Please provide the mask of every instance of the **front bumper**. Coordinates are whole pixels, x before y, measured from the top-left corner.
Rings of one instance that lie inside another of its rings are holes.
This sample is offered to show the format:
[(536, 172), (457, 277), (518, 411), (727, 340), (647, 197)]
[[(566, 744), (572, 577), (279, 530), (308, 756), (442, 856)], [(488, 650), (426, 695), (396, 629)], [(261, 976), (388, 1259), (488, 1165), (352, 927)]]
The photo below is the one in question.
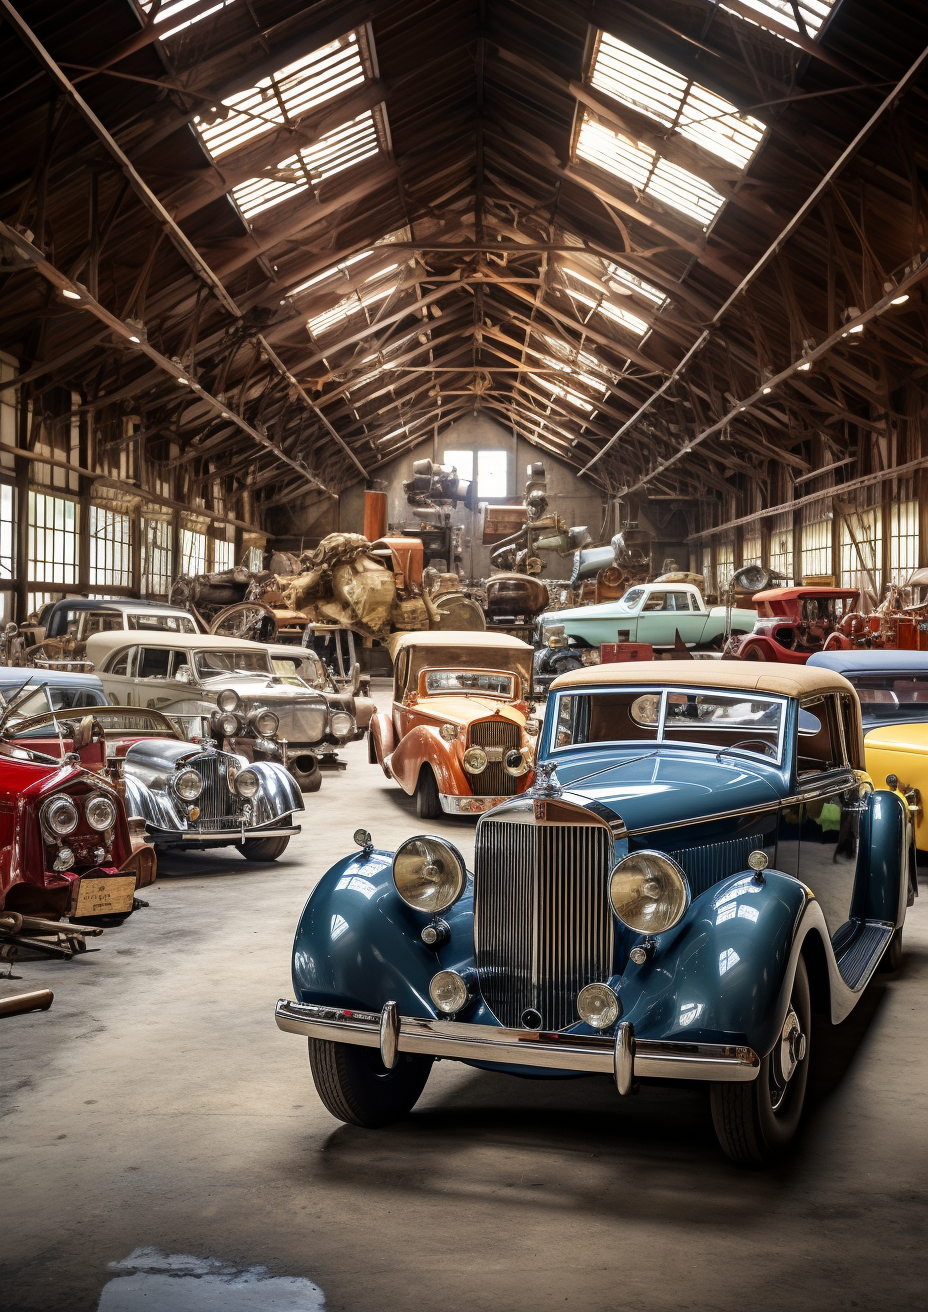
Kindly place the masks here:
[(463, 796), (448, 794), (438, 794), (442, 809), (445, 813), (454, 815), (469, 814), (478, 814), (488, 811), (505, 802), (512, 800), (512, 795), (506, 796)]
[(229, 845), (252, 839), (274, 838), (299, 834), (302, 828), (298, 825), (278, 826), (273, 827), (249, 828), (243, 826), (218, 830), (169, 830), (161, 831), (149, 827), (148, 837), (150, 841), (160, 846), (173, 846), (182, 845), (188, 847)]
[(621, 1094), (631, 1093), (638, 1078), (662, 1078), (724, 1082), (750, 1082), (757, 1077), (761, 1060), (750, 1047), (637, 1039), (632, 1024), (621, 1022), (615, 1037), (511, 1029), (428, 1018), (400, 1017), (395, 1004), (388, 1001), (381, 1014), (279, 1000), (275, 1019), (280, 1030), (312, 1038), (379, 1048), (385, 1066), (391, 1070), (399, 1053), (414, 1053), (455, 1060), (486, 1062), (576, 1072), (612, 1075)]

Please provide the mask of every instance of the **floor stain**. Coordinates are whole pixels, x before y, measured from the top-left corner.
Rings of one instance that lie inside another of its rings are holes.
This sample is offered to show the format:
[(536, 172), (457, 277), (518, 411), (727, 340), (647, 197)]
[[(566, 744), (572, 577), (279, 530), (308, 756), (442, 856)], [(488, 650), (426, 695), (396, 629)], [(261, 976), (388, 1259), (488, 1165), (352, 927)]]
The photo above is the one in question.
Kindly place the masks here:
[(109, 1264), (108, 1270), (118, 1273), (103, 1289), (98, 1306), (99, 1312), (155, 1312), (252, 1312), (321, 1312), (325, 1305), (324, 1294), (312, 1281), (299, 1277), (270, 1275), (264, 1266), (255, 1266), (243, 1270), (214, 1258), (203, 1259), (183, 1254), (165, 1254), (155, 1248), (138, 1248), (123, 1260)]

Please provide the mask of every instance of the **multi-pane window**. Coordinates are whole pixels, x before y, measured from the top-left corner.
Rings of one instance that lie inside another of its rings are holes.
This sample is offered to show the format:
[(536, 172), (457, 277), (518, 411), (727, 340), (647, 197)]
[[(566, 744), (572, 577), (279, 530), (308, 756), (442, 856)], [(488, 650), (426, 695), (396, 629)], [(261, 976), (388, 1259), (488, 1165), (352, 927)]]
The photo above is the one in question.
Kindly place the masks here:
[(10, 484), (0, 484), (0, 578), (10, 579), (14, 578), (15, 540), (15, 490)]
[(801, 574), (803, 578), (833, 575), (832, 554), (832, 520), (819, 520), (811, 523), (803, 524), (801, 532)]
[(776, 529), (771, 532), (769, 548), (769, 566), (771, 570), (784, 576), (788, 583), (793, 581), (793, 539), (792, 530), (791, 526)]
[(215, 539), (213, 543), (213, 570), (220, 571), (234, 568), (234, 542)]
[(742, 565), (760, 564), (762, 555), (762, 543), (760, 533), (749, 535), (744, 537), (742, 543)]
[(92, 586), (115, 587), (130, 587), (132, 583), (132, 559), (131, 522), (129, 516), (100, 507), (91, 505), (89, 513), (89, 534), (90, 540), (89, 581)]
[(207, 539), (204, 533), (182, 528), (180, 532), (181, 574), (190, 576), (205, 573), (207, 568), (206, 557), (206, 549)]
[(711, 546), (705, 545), (702, 550), (702, 562), (703, 592), (705, 596), (714, 593), (715, 587), (714, 574), (712, 564)]
[(903, 584), (918, 564), (919, 552), (918, 502), (913, 500), (892, 503), (890, 523), (890, 566), (891, 578), (894, 583)]
[(252, 545), (249, 549), (245, 564), (247, 569), (256, 573), (263, 571), (264, 567), (264, 552), (262, 547)]
[(28, 497), (27, 546), (27, 570), (29, 580), (35, 582), (77, 584), (79, 563), (78, 536), (79, 515), (77, 504), (70, 500), (30, 490)]
[[(839, 0), (741, 0), (749, 7), (765, 17), (774, 19), (785, 28), (799, 33), (801, 24), (804, 35), (816, 38), (829, 14)], [(729, 8), (725, 0), (721, 0), (721, 8), (725, 9)]]
[(482, 499), (504, 499), (508, 492), (507, 463), (507, 451), (498, 449), (477, 451), (477, 498)]
[(733, 542), (722, 542), (717, 545), (716, 568), (716, 581), (719, 594), (723, 594), (729, 589), (734, 571), (734, 553)]
[(881, 590), (880, 583), (882, 548), (882, 524), (881, 507), (875, 506), (846, 516), (841, 524), (841, 582), (844, 587), (865, 588), (877, 596)]
[(31, 614), (38, 611), (49, 602), (57, 601), (61, 599), (64, 594), (44, 591), (31, 591), (27, 593), (27, 614)]
[(146, 518), (142, 519), (141, 566), (141, 586), (143, 595), (164, 595), (169, 592), (173, 576), (172, 524), (169, 520)]

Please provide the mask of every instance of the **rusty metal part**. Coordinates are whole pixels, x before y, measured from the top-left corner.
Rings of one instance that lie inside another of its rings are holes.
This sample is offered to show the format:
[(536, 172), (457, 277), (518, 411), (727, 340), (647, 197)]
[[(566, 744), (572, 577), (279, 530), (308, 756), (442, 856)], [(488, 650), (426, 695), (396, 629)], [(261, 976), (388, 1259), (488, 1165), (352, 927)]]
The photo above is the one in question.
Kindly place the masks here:
[(26, 1013), (37, 1010), (48, 1010), (52, 1004), (54, 995), (51, 989), (42, 989), (0, 998), (0, 1016), (6, 1016)]

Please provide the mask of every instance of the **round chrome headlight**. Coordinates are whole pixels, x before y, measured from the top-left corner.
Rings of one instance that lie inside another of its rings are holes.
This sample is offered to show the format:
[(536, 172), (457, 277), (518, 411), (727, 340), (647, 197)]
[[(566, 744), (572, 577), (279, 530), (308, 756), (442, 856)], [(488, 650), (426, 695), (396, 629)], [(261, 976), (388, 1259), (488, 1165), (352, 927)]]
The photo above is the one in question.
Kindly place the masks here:
[(450, 742), (455, 740), (459, 735), (459, 726), (451, 723), (443, 723), (440, 727), (439, 732), (441, 737), (446, 741)]
[(243, 769), (234, 777), (234, 787), (237, 794), (244, 798), (253, 798), (258, 792), (260, 788), (260, 779), (254, 771), (247, 769)]
[(511, 749), (504, 755), (503, 764), (505, 772), (511, 776), (518, 777), (525, 775), (532, 768), (531, 755), (528, 749)]
[(101, 832), (113, 827), (116, 821), (116, 810), (111, 800), (103, 795), (94, 795), (85, 802), (85, 816), (90, 826), (95, 830)]
[(443, 970), (433, 977), (429, 985), (430, 997), (437, 1010), (446, 1014), (453, 1014), (461, 1010), (467, 1003), (470, 993), (467, 982), (461, 975), (452, 970)]
[(463, 766), (466, 771), (473, 774), (479, 774), (486, 768), (488, 761), (486, 752), (480, 747), (472, 746), (465, 751), (463, 755)]
[(454, 904), (462, 895), (466, 886), (466, 867), (463, 857), (452, 845), (435, 836), (419, 836), (407, 840), (396, 850), (393, 860), (393, 877), (398, 894), (410, 907), (426, 913), (439, 914)]
[(354, 719), (348, 712), (342, 711), (335, 711), (331, 717), (331, 733), (338, 738), (350, 737), (355, 732), (355, 723)]
[(220, 712), (215, 721), (217, 731), (222, 737), (233, 738), (239, 734), (241, 726), (239, 718), (234, 712)]
[(601, 1030), (611, 1027), (619, 1017), (619, 1001), (613, 990), (603, 983), (590, 983), (580, 990), (576, 1004), (580, 1019), (595, 1029)]
[(201, 794), (203, 782), (198, 772), (191, 768), (180, 770), (173, 778), (173, 787), (177, 794), (185, 801), (193, 801)]
[(631, 852), (616, 864), (610, 877), (610, 899), (616, 915), (629, 928), (641, 934), (656, 934), (672, 928), (684, 915), (690, 903), (690, 890), (685, 874), (679, 865), (664, 853), (651, 850)]
[(63, 835), (72, 833), (77, 827), (79, 820), (78, 810), (73, 800), (65, 794), (60, 794), (46, 803), (42, 811), (42, 819), (45, 825), (54, 833)]
[(220, 710), (226, 712), (232, 712), (238, 710), (242, 700), (234, 689), (225, 689), (220, 691), (217, 697), (217, 704)]
[(253, 718), (252, 723), (257, 734), (263, 737), (275, 737), (279, 728), (279, 717), (271, 710), (260, 710)]

